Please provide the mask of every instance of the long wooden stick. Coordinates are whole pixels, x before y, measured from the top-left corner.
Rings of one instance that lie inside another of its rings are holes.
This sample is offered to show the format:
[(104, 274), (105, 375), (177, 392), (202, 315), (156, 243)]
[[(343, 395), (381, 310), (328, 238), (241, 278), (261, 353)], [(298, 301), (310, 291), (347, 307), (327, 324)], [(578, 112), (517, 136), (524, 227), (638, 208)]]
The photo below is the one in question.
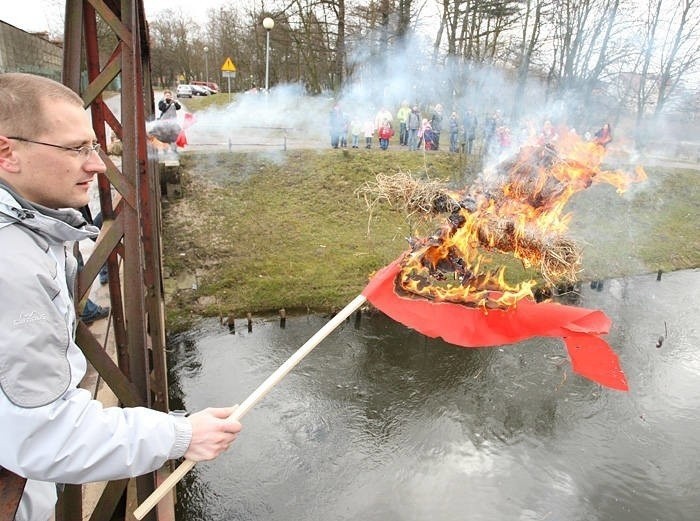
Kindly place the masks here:
[[(244, 401), (239, 405), (229, 418), (231, 420), (239, 420), (255, 405), (272, 390), (274, 386), (278, 383), (307, 355), (327, 336), (367, 300), (363, 295), (359, 295), (339, 312), (325, 325), (318, 331), (283, 364), (272, 374)], [(138, 520), (142, 520), (173, 487), (195, 466), (195, 461), (185, 460), (163, 481), (143, 503), (134, 510), (134, 517)]]

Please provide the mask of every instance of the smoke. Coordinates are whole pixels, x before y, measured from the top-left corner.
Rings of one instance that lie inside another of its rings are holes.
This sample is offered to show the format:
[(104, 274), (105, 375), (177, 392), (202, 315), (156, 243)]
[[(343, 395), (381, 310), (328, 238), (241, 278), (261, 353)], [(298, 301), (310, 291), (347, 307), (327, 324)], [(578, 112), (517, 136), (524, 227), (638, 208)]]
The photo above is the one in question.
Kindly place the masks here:
[[(281, 150), (287, 148), (305, 148), (324, 149), (330, 146), (329, 113), (337, 104), (349, 122), (355, 119), (362, 121), (373, 120), (380, 109), (387, 109), (395, 116), (402, 103), (418, 106), (423, 117), (429, 117), (437, 104), (444, 106), (445, 125), (451, 112), (457, 112), (460, 120), (468, 108), (477, 114), (479, 138), (483, 133), (485, 119), (498, 111), (501, 124), (509, 126), (513, 136), (521, 136), (527, 129), (549, 120), (558, 125), (576, 126), (571, 122), (584, 112), (575, 99), (550, 99), (540, 84), (530, 81), (518, 100), (513, 71), (470, 63), (457, 59), (435, 63), (432, 56), (432, 46), (420, 35), (400, 46), (394, 45), (384, 54), (369, 53), (369, 46), (355, 45), (348, 60), (347, 67), (353, 73), (340, 92), (327, 91), (318, 95), (308, 95), (303, 84), (275, 84), (267, 94), (263, 91), (231, 93), (231, 103), (212, 107), (196, 113), (196, 124), (186, 132), (191, 149), (226, 148), (233, 150)], [(594, 132), (597, 128), (576, 130)], [(271, 58), (271, 67), (274, 67), (274, 52)], [(216, 96), (230, 96), (223, 91)], [(188, 100), (179, 100), (186, 106)]]
[[(329, 99), (319, 96), (306, 96), (301, 85), (278, 85), (267, 93), (260, 91), (239, 92), (232, 96), (232, 102), (222, 106), (212, 106), (196, 113), (196, 122), (187, 133), (188, 143), (194, 147), (226, 147), (232, 150), (268, 149), (279, 150), (289, 147), (318, 148), (327, 132), (327, 114), (330, 107)], [(229, 96), (223, 92), (215, 96)]]
[[(572, 94), (557, 94), (547, 89), (543, 80), (532, 76), (522, 88), (516, 84), (517, 71), (507, 66), (498, 67), (470, 62), (456, 58), (435, 60), (431, 42), (420, 34), (400, 45), (389, 42), (386, 52), (377, 52), (378, 44), (366, 44), (377, 36), (365, 33), (363, 42), (348, 42), (349, 56), (346, 67), (350, 73), (341, 90), (310, 95), (302, 82), (294, 84), (273, 84), (269, 92), (254, 90), (215, 94), (219, 98), (230, 98), (228, 103), (212, 105), (205, 110), (197, 111), (195, 123), (185, 131), (188, 143), (186, 150), (205, 152), (211, 151), (260, 152), (272, 157), (290, 149), (325, 150), (330, 148), (330, 114), (333, 107), (339, 106), (349, 127), (351, 122), (359, 122), (361, 127), (360, 144), (364, 143), (364, 127), (367, 122), (375, 122), (378, 112), (384, 108), (394, 116), (393, 129), (398, 133), (397, 110), (405, 103), (418, 107), (422, 118), (430, 118), (439, 103), (443, 108), (443, 131), (440, 148), (447, 148), (450, 113), (456, 112), (461, 126), (467, 110), (471, 110), (478, 120), (475, 143), (476, 153), (482, 153), (489, 118), (497, 117), (497, 125), (508, 130), (508, 145), (500, 143), (485, 155), (485, 171), (512, 154), (548, 122), (560, 129), (591, 137), (611, 117), (603, 101), (598, 107), (584, 107), (579, 96)], [(618, 160), (627, 163), (641, 159), (634, 145), (634, 135), (630, 129), (613, 123), (613, 138)], [(184, 106), (178, 113), (178, 120), (182, 124), (189, 100), (179, 99)], [(271, 55), (270, 69), (275, 70), (275, 51)], [(373, 145), (377, 145), (376, 130)]]

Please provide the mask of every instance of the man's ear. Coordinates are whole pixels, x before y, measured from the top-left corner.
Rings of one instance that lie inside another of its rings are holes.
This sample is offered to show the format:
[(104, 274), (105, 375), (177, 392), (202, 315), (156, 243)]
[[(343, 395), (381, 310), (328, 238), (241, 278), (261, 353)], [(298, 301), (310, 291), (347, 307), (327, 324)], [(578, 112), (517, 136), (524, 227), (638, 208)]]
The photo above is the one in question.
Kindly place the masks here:
[(10, 140), (4, 136), (0, 135), (0, 168), (8, 172), (15, 173), (19, 171), (19, 160), (13, 150), (13, 148)]

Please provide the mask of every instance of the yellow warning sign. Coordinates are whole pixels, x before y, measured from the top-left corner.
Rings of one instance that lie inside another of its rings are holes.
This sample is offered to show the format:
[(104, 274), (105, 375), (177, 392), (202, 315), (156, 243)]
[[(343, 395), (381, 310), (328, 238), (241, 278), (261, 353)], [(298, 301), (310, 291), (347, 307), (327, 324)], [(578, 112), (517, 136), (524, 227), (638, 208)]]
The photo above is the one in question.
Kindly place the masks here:
[(234, 72), (236, 71), (236, 67), (234, 63), (232, 61), (230, 57), (227, 57), (226, 61), (224, 63), (221, 68), (222, 71), (227, 72)]

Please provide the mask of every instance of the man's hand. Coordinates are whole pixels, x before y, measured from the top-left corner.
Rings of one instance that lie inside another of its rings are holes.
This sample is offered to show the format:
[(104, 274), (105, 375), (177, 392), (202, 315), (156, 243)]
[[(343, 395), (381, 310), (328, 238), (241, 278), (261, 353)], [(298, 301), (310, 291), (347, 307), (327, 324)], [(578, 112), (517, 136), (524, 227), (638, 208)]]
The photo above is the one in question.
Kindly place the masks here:
[(208, 408), (190, 415), (188, 419), (192, 426), (192, 439), (184, 457), (189, 460), (196, 462), (210, 460), (215, 458), (228, 449), (242, 428), (241, 423), (227, 419), (235, 410), (237, 406), (225, 408)]

